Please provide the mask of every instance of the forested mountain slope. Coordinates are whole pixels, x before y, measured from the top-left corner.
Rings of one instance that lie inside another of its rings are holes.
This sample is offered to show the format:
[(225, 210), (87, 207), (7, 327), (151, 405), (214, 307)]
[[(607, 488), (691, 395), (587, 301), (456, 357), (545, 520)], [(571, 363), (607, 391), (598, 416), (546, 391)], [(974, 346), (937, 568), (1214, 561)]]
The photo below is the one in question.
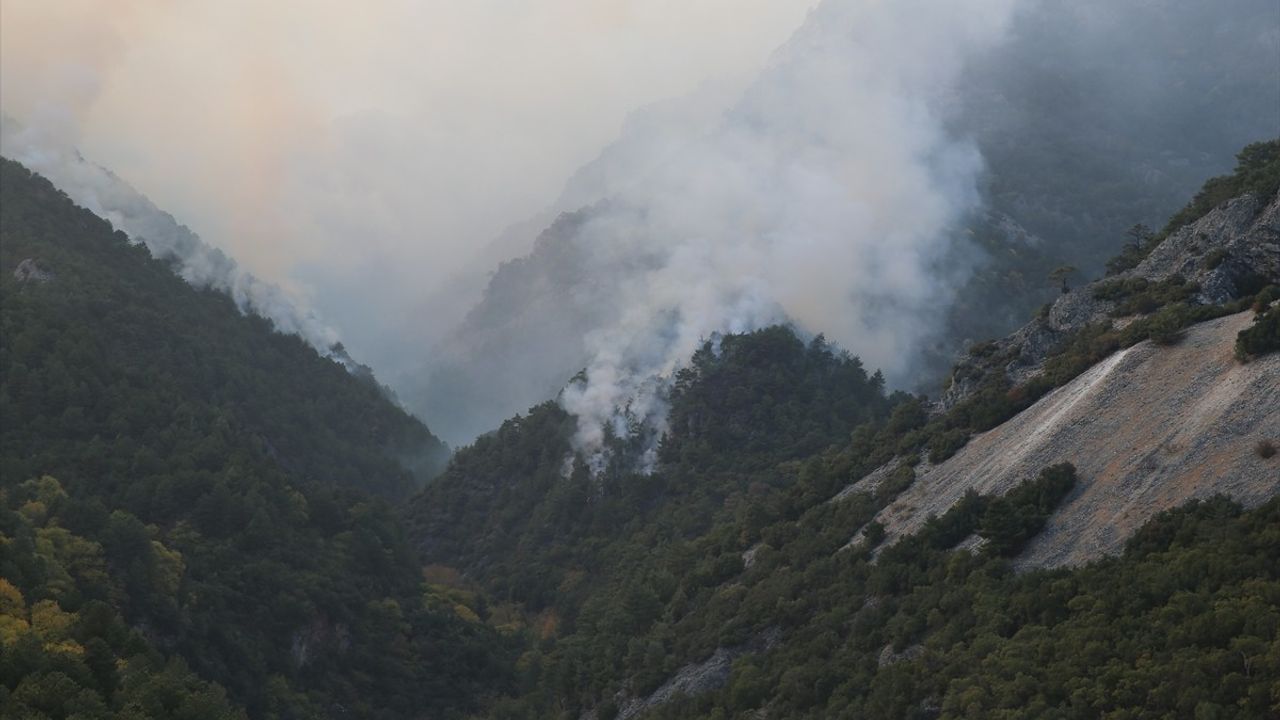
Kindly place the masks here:
[[(595, 474), (570, 448), (576, 420), (552, 401), (537, 406), (456, 454), (447, 471), (415, 498), (409, 511), (409, 521), (427, 562), (446, 564), (486, 583), (498, 599), (515, 599), (535, 611), (556, 606), (583, 576), (604, 572), (630, 550), (703, 532), (725, 506), (747, 506), (747, 498), (771, 494), (796, 481), (799, 460), (844, 442), (854, 427), (885, 418), (892, 403), (878, 374), (869, 376), (858, 361), (832, 349), (820, 337), (804, 344), (789, 328), (776, 327), (708, 342), (678, 376), (670, 397), (670, 430), (657, 448), (658, 470), (645, 472), (640, 456), (655, 438), (639, 427), (635, 435), (611, 438), (610, 464)], [(627, 550), (615, 541), (628, 537)]]
[[(328, 486), (355, 485), (392, 496), (408, 493), (416, 483), (401, 461), (440, 462), (448, 450), (417, 421), (385, 399), (374, 383), (344, 376), (340, 364), (316, 356), (298, 336), (278, 333), (261, 317), (240, 315), (225, 294), (191, 289), (166, 266), (92, 214), (73, 210), (63, 195), (15, 163), (5, 161), (3, 277), (8, 412), (23, 420), (6, 432), (6, 464), (25, 456), (25, 463), (5, 466), (5, 475), (28, 476), (37, 470), (56, 470), (71, 458), (57, 446), (61, 433), (43, 431), (42, 423), (65, 421), (79, 439), (126, 437), (131, 433), (157, 432), (166, 448), (184, 447), (212, 458), (227, 456), (226, 448), (205, 446), (235, 440), (255, 447), (309, 481)], [(186, 415), (205, 412), (203, 420), (228, 429), (222, 435), (181, 442), (173, 436), (187, 428)], [(28, 259), (49, 278), (20, 280), (14, 271)], [(134, 407), (113, 400), (127, 388), (141, 396)]]
[[(1280, 712), (1280, 537), (1276, 533), (1275, 394), (1280, 333), (1273, 222), (1280, 177), (1280, 140), (1247, 147), (1234, 174), (1212, 180), (1164, 229), (1118, 258), (1111, 278), (1063, 294), (1029, 325), (1054, 331), (977, 345), (957, 371), (948, 403), (886, 392), (855, 360), (777, 327), (710, 343), (676, 382), (665, 436), (652, 473), (627, 472), (626, 462), (594, 475), (571, 451), (572, 417), (549, 402), (458, 453), (449, 471), (410, 508), (412, 532), (443, 582), (488, 593), (524, 624), (529, 645), (516, 665), (516, 692), (488, 709), (493, 718), (814, 718), (1263, 717)], [(1092, 543), (1090, 534), (1112, 521), (1064, 522), (1132, 490), (1134, 500), (1110, 537)], [(1038, 569), (1049, 546), (1071, 548), (1068, 568)], [(611, 440), (615, 458), (625, 459), (644, 429)], [(485, 518), (485, 530), (471, 537), (453, 524), (458, 518)], [(1152, 448), (1118, 447), (1153, 432)]]
[(376, 384), (319, 355), (299, 337), (275, 332), (265, 319), (241, 314), (226, 294), (195, 289), (119, 232), (13, 161), (0, 162), (0, 580), (0, 713), (7, 717), (159, 718), (252, 717), (448, 717), (476, 704), (480, 683), (501, 687), (500, 637), (480, 625), (465, 622), (425, 591), (417, 562), (387, 502), (407, 495), (446, 449), (423, 425), (387, 400)]
[(335, 348), (336, 332), (283, 288), (255, 277), (220, 250), (210, 245), (111, 171), (84, 158), (78, 150), (39, 128), (27, 128), (11, 117), (0, 115), (0, 152), (46, 178), (80, 206), (107, 220), (137, 243), (145, 245), (153, 257), (170, 264), (175, 273), (196, 287), (217, 290), (229, 296), (241, 310), (266, 318), (281, 332), (301, 336), (321, 354), (348, 364), (352, 370), (368, 371), (357, 366)]

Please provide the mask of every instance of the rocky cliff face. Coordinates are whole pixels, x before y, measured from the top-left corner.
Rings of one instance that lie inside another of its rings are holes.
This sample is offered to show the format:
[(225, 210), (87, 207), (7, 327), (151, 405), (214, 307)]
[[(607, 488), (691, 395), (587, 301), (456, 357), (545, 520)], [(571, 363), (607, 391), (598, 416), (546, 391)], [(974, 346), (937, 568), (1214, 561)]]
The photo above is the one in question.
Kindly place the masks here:
[(1260, 283), (1280, 283), (1280, 196), (1268, 202), (1249, 194), (1219, 206), (1201, 219), (1174, 232), (1133, 269), (1064, 293), (1040, 316), (1006, 338), (977, 346), (957, 364), (948, 387), (941, 397), (937, 409), (944, 412), (969, 397), (987, 381), (1002, 374), (1012, 384), (1018, 384), (1040, 373), (1049, 354), (1074, 332), (1096, 323), (1124, 324), (1129, 318), (1114, 318), (1119, 302), (1099, 296), (1105, 285), (1140, 279), (1154, 284), (1180, 278), (1195, 289), (1187, 302), (1209, 305), (1224, 303), (1243, 295)]
[(27, 258), (20, 262), (15, 269), (12, 276), (20, 282), (47, 282), (54, 279), (55, 275), (50, 271), (44, 268), (34, 258)]
[(1268, 282), (1280, 281), (1280, 195), (1267, 203), (1251, 194), (1225, 203), (1196, 222), (1177, 231), (1153, 250), (1139, 266), (1123, 275), (1157, 281), (1176, 276), (1183, 277), (1201, 286), (1196, 301), (1206, 304), (1221, 304), (1245, 294), (1247, 286), (1261, 278)]
[[(1253, 507), (1280, 492), (1280, 457), (1265, 457), (1259, 445), (1280, 440), (1280, 355), (1270, 355), (1244, 365), (1233, 359), (1235, 335), (1251, 323), (1253, 312), (1245, 312), (1195, 325), (1177, 345), (1163, 348), (1147, 341), (1114, 354), (999, 427), (975, 437), (953, 457), (935, 466), (918, 466), (915, 482), (875, 518), (886, 527), (886, 544), (920, 529), (930, 514), (942, 515), (970, 488), (981, 494), (1003, 494), (1046, 467), (1064, 461), (1075, 464), (1080, 483), (1016, 562), (1027, 567), (1047, 567), (1078, 563), (1119, 551), (1132, 532), (1158, 512), (1220, 493)], [(853, 487), (856, 491), (876, 481), (875, 473)]]
[[(687, 664), (679, 669), (659, 687), (647, 695), (636, 697), (625, 691), (618, 693), (615, 699), (619, 706), (614, 720), (625, 720), (642, 715), (648, 710), (664, 704), (680, 695), (694, 697), (722, 687), (730, 680), (734, 660), (748, 654), (765, 652), (774, 648), (782, 636), (777, 627), (769, 629), (750, 642), (728, 648), (720, 647), (705, 661)], [(598, 713), (593, 709), (582, 714), (579, 720), (598, 720)]]

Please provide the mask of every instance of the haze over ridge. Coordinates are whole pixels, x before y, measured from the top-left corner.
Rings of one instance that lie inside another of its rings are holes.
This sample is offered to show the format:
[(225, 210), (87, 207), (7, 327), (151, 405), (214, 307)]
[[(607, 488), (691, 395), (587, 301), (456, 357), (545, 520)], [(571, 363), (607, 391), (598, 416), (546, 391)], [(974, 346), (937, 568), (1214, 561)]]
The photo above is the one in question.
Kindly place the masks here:
[(60, 0), (4, 0), (0, 48), (4, 112), (50, 136), (47, 144), (79, 147), (85, 157), (110, 169), (256, 275), (305, 296), (356, 354), (393, 376), (407, 343), (417, 351), (461, 316), (480, 290), (475, 284), (434, 292), (506, 226), (534, 214), (553, 200), (568, 176), (615, 136), (625, 116), (640, 105), (691, 92), (704, 82), (742, 83), (803, 18), (812, 2), (701, 0), (693, 3), (566, 0), (525, 5), (506, 2), (424, 3), (390, 0), (360, 4), (359, 13), (344, 5), (306, 2), (192, 2)]
[[(1206, 174), (1226, 170), (1234, 149), (1269, 132), (1258, 60), (1278, 45), (1256, 19), (1276, 10), (1260, 0), (1232, 0), (1233, 12), (1168, 3), (1137, 6), (1028, 0), (991, 0), (957, 9), (930, 3), (827, 0), (812, 11), (782, 3), (602, 4), (565, 0), (533, 9), (492, 2), (460, 9), (385, 2), (358, 16), (310, 4), (38, 3), (8, 0), (4, 6), (4, 105), (54, 141), (79, 144), (264, 280), (284, 288), (306, 317), (317, 317), (443, 436), (463, 443), (531, 404), (553, 396), (577, 369), (587, 366), (590, 385), (571, 388), (563, 400), (586, 421), (583, 444), (628, 401), (638, 414), (661, 417), (660, 383), (704, 336), (786, 320), (826, 335), (907, 387), (923, 347), (954, 345), (967, 336), (941, 338), (947, 306), (975, 267), (992, 260), (971, 247), (965, 221), (988, 209), (1017, 216), (1010, 227), (1068, 260), (1099, 254), (1107, 234), (1137, 219), (1157, 221)], [(548, 273), (546, 253), (522, 257), (559, 212), (585, 210), (549, 233), (564, 266)], [(519, 273), (563, 285), (544, 305), (497, 282)], [(1091, 185), (1137, 188), (1091, 219), (1098, 198), (1071, 184), (1087, 177)], [(1182, 47), (1186, 27), (1204, 28), (1201, 46)], [(458, 365), (484, 377), (469, 379), (439, 372)], [(458, 322), (471, 307), (489, 323)], [(1023, 299), (989, 313), (1023, 313)], [(503, 265), (477, 307), (488, 272)], [(564, 327), (530, 323), (535, 311)]]

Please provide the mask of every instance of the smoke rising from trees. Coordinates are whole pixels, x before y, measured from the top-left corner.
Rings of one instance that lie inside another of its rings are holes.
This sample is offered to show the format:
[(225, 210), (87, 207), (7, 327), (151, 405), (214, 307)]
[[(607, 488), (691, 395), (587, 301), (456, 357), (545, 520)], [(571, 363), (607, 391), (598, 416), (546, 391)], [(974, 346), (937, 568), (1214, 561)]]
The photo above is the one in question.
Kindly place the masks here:
[(566, 178), (616, 136), (626, 114), (643, 104), (693, 91), (704, 81), (748, 79), (803, 18), (810, 3), (769, 0), (553, 0), (535, 3), (390, 0), (350, 3), (165, 0), (4, 0), (0, 25), (0, 70), (4, 112), (109, 169), (259, 278), (298, 290), (339, 333), (353, 355), (372, 363), (388, 378), (417, 362), (476, 299), (488, 268), (471, 274), (469, 261), (508, 225), (534, 215), (555, 198)]
[(947, 229), (978, 202), (977, 180), (983, 165), (973, 144), (948, 132), (939, 108), (967, 56), (999, 40), (1014, 3), (997, 1), (941, 6), (925, 2), (824, 2), (714, 130), (656, 169), (648, 180), (592, 217), (580, 231), (596, 265), (587, 274), (607, 278), (619, 309), (616, 321), (587, 335), (587, 381), (567, 387), (561, 403), (579, 418), (579, 445), (588, 452), (601, 446), (604, 423), (619, 422), (617, 408), (659, 422), (665, 414), (651, 379), (670, 376), (708, 336), (789, 321), (828, 336), (875, 367), (903, 367), (902, 359), (931, 331), (947, 287), (940, 269), (953, 247)]
[[(581, 367), (587, 380), (567, 386), (560, 401), (581, 418), (580, 448), (596, 447), (606, 424), (661, 414), (662, 381), (706, 337), (783, 321), (829, 337), (901, 386), (911, 383), (917, 352), (944, 332), (945, 310), (975, 268), (998, 261), (970, 244), (970, 218), (993, 209), (1056, 262), (1096, 272), (1088, 258), (1108, 256), (1106, 232), (1165, 218), (1206, 176), (1227, 170), (1238, 146), (1280, 132), (1274, 62), (1280, 55), (1280, 10), (1271, 0), (1232, 0), (1225, 4), (1036, 0), (934, 1), (823, 0), (815, 9), (771, 0), (631, 3), (566, 0), (520, 6), (498, 1), (446, 5), (390, 1), (343, 7), (305, 3), (174, 3), (5, 0), (0, 47), (6, 112), (118, 174), (265, 283), (205, 281), (233, 292), (252, 285), (289, 306), (275, 316), (309, 318), (296, 331), (328, 341), (333, 332), (445, 438), (462, 443), (563, 388)], [(992, 316), (1022, 309), (992, 305)]]

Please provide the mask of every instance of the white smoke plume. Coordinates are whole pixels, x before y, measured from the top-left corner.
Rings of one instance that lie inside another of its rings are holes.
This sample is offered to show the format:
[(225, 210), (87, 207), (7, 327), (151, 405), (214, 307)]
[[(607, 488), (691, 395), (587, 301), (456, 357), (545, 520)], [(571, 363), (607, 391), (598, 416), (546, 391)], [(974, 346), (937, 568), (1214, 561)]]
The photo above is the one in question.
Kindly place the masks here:
[(567, 177), (616, 136), (623, 119), (638, 106), (690, 92), (711, 77), (747, 81), (802, 20), (813, 0), (577, 0), (438, 2), (381, 0), (353, 3), (290, 0), (2, 0), (0, 9), (0, 106), (20, 122), (55, 134), (141, 191), (259, 278), (288, 287), (304, 287), (318, 312), (341, 332), (344, 344), (390, 383), (436, 350), (436, 342), (478, 298), (491, 263), (468, 275), (472, 257), (505, 228), (551, 204)]
[[(1083, 241), (1136, 222), (1159, 223), (1210, 175), (1227, 169), (1240, 145), (1275, 134), (1277, 6), (1273, 0), (1111, 2), (1103, 0), (826, 0), (805, 20), (816, 0), (590, 0), (321, 3), (304, 0), (1, 0), (0, 103), (5, 111), (105, 165), (261, 279), (301, 293), (353, 351), (441, 436), (459, 445), (556, 392), (585, 365), (593, 380), (566, 393), (564, 402), (584, 417), (583, 448), (615, 405), (661, 408), (636, 382), (666, 376), (701, 336), (786, 319), (828, 336), (907, 387), (924, 379), (905, 370), (974, 256), (951, 230), (974, 203), (980, 173), (988, 201), (1055, 248), (1083, 248), (1063, 260), (1084, 267), (1109, 250)], [(940, 357), (989, 328), (967, 329), (928, 348)], [(990, 302), (991, 315), (1025, 312)]]
[[(1118, 248), (1118, 228), (1163, 221), (1209, 177), (1229, 170), (1241, 145), (1275, 135), (1279, 99), (1273, 71), (1280, 7), (1271, 0), (1229, 0), (1219, 3), (1017, 0), (1012, 3), (827, 0), (754, 84), (745, 99), (725, 85), (648, 106), (630, 116), (619, 139), (577, 172), (547, 211), (503, 233), (470, 277), (497, 268), (479, 305), (440, 342), (434, 342), (398, 389), (402, 397), (453, 442), (464, 444), (514, 414), (557, 393), (576, 369), (592, 364), (598, 381), (589, 399), (567, 399), (608, 414), (610, 398), (630, 395), (605, 378), (643, 372), (635, 357), (681, 359), (673, 338), (696, 339), (698, 327), (741, 326), (786, 317), (830, 336), (885, 370), (896, 387), (920, 388), (937, 380), (955, 349), (1015, 328), (1037, 303), (1041, 263), (1074, 264), (1091, 271)], [(1017, 237), (1040, 238), (1035, 252), (995, 247), (990, 227), (1002, 217)], [(710, 299), (709, 323), (692, 317), (695, 291)], [(975, 203), (974, 181), (982, 185), (983, 205), (957, 223)], [(753, 306), (750, 312), (719, 314), (739, 302)], [(648, 369), (666, 374), (670, 362)]]
[(172, 262), (176, 273), (193, 286), (217, 290), (230, 296), (241, 312), (256, 314), (269, 320), (279, 332), (299, 335), (321, 353), (353, 367), (345, 352), (334, 353), (339, 334), (311, 312), (300, 296), (277, 285), (265, 282), (246, 271), (224, 253), (206, 243), (115, 175), (83, 158), (75, 148), (62, 144), (53, 136), (39, 128), (27, 127), (5, 116), (0, 122), (0, 153), (43, 175), (76, 203), (110, 222), (135, 242), (145, 245), (153, 257)]
[(592, 248), (590, 273), (611, 277), (610, 269), (625, 266), (629, 271), (616, 277), (617, 321), (587, 336), (587, 382), (569, 385), (560, 402), (579, 419), (578, 446), (589, 455), (600, 450), (608, 423), (620, 429), (619, 408), (660, 423), (664, 412), (651, 379), (668, 377), (713, 333), (746, 331), (786, 319), (831, 338), (875, 367), (899, 368), (940, 316), (937, 305), (947, 298), (940, 267), (953, 247), (950, 227), (979, 202), (976, 183), (983, 164), (973, 145), (948, 133), (943, 106), (965, 58), (997, 42), (1012, 13), (1012, 0), (968, 2), (829, 0), (820, 6), (714, 131), (683, 147), (676, 157), (591, 218), (580, 231), (579, 245)]

